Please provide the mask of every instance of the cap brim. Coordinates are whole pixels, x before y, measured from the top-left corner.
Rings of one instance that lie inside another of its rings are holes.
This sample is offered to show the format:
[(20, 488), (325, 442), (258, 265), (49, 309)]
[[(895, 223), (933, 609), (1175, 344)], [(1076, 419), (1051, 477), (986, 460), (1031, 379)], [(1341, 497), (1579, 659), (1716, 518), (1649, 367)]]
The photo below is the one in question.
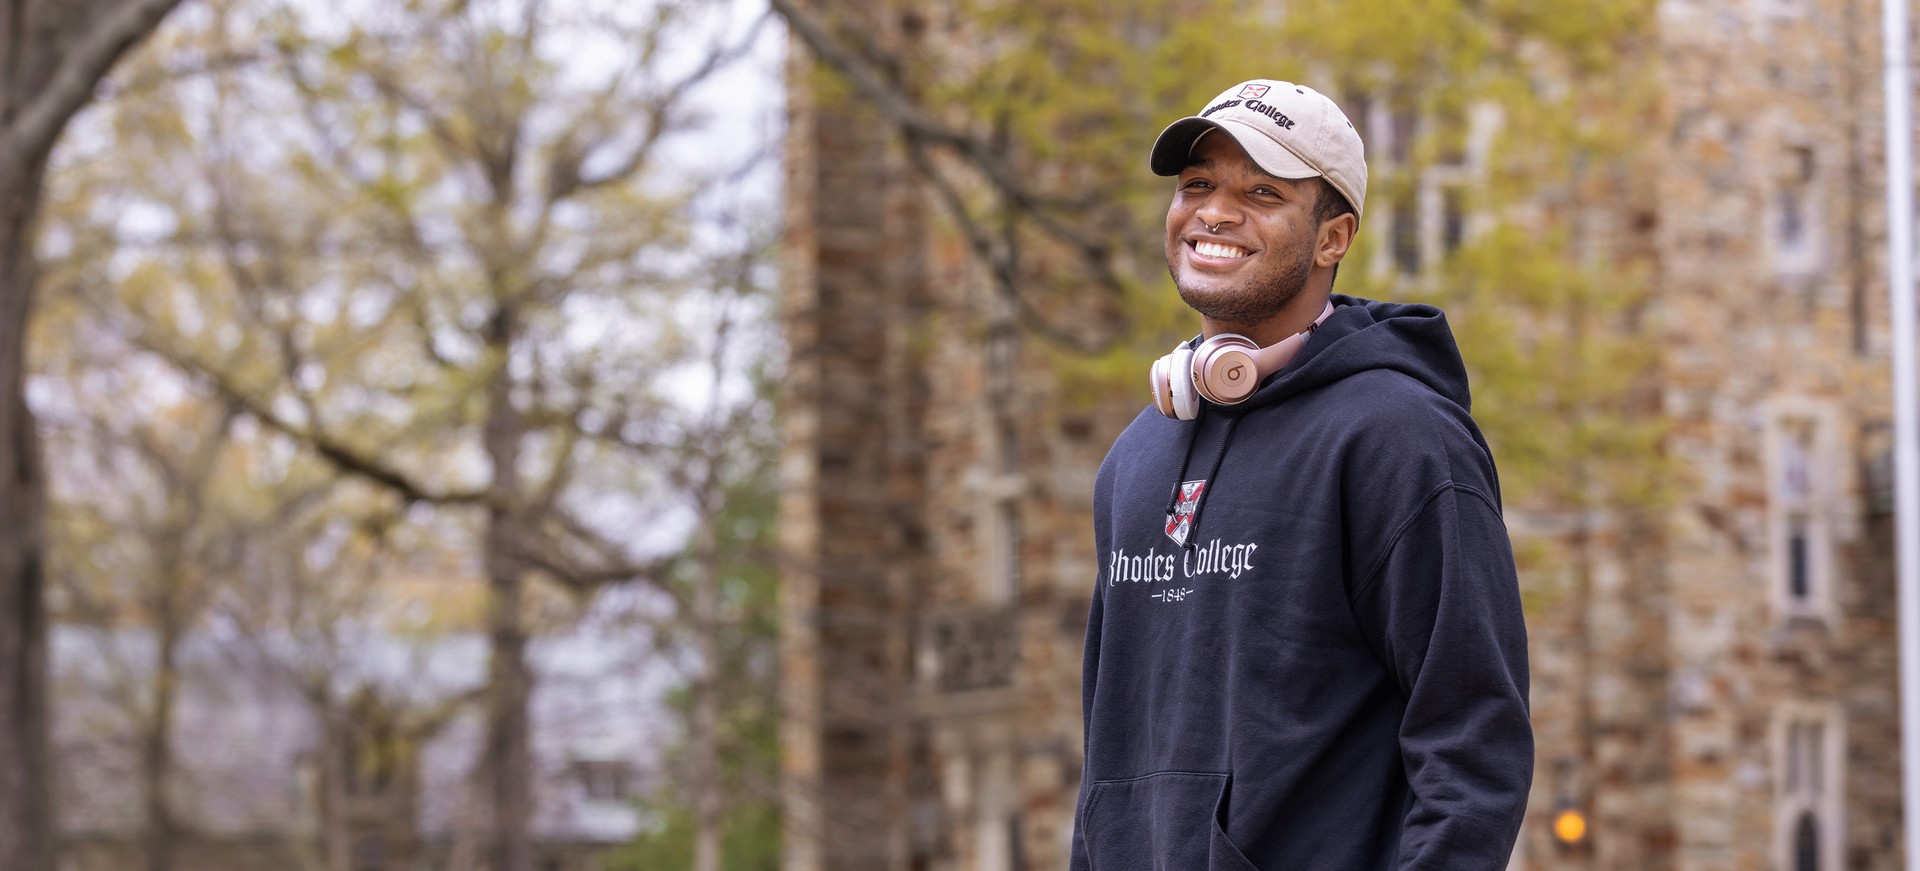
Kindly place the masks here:
[(1220, 130), (1231, 136), (1264, 171), (1278, 178), (1297, 179), (1321, 176), (1323, 172), (1307, 163), (1272, 138), (1244, 124), (1231, 120), (1216, 121), (1194, 115), (1174, 122), (1159, 135), (1150, 154), (1150, 169), (1159, 176), (1177, 176), (1191, 161), (1191, 149), (1200, 136), (1210, 130)]

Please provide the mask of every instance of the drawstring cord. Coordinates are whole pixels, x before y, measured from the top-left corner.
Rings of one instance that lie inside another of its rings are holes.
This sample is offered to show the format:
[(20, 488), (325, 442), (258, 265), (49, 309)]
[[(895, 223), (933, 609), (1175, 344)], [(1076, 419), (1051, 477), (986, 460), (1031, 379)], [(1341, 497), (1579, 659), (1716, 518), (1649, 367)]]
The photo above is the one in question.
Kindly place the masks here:
[[(1205, 502), (1214, 488), (1212, 483), (1222, 464), (1240, 415), (1228, 414), (1220, 445), (1203, 481), (1208, 482), (1196, 499), (1183, 550), (1191, 551), (1197, 548), (1198, 528)], [(1165, 512), (1169, 518), (1173, 517), (1187, 476), (1200, 425), (1200, 418), (1197, 414), (1188, 431), (1182, 463)], [(1206, 410), (1203, 404), (1201, 414)]]
[(1205, 412), (1205, 404), (1202, 405), (1188, 428), (1182, 464), (1171, 493), (1165, 512), (1169, 517), (1173, 515), (1187, 474), (1192, 453), (1196, 441), (1201, 419)]
[[(1228, 415), (1220, 446), (1205, 478), (1208, 483), (1202, 490), (1196, 502), (1185, 549), (1191, 551), (1197, 548), (1198, 536), (1198, 527), (1204, 505), (1214, 489), (1214, 481), (1234, 433), (1240, 415)], [(1184, 467), (1181, 478), (1185, 477)]]

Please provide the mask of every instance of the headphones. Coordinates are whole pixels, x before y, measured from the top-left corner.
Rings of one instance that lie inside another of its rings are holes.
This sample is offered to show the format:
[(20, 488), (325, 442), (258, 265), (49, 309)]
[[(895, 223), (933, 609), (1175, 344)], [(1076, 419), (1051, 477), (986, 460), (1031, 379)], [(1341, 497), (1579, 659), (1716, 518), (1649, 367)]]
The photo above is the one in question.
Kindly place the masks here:
[(1265, 348), (1238, 334), (1222, 333), (1204, 341), (1196, 348), (1189, 348), (1190, 342), (1182, 342), (1169, 354), (1160, 358), (1152, 365), (1149, 378), (1155, 407), (1166, 417), (1190, 421), (1198, 416), (1202, 399), (1223, 406), (1239, 404), (1249, 398), (1265, 377), (1286, 367), (1295, 358), (1310, 336), (1332, 314), (1334, 307), (1330, 300), (1321, 313), (1307, 329)]

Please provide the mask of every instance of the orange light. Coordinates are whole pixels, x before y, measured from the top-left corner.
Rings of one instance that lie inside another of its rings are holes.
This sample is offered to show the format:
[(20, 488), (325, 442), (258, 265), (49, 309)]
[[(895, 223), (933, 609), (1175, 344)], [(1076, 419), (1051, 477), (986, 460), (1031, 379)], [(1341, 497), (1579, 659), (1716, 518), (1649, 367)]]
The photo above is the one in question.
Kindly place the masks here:
[(1583, 840), (1587, 832), (1587, 820), (1583, 814), (1572, 808), (1560, 812), (1553, 821), (1553, 833), (1564, 844), (1575, 844)]

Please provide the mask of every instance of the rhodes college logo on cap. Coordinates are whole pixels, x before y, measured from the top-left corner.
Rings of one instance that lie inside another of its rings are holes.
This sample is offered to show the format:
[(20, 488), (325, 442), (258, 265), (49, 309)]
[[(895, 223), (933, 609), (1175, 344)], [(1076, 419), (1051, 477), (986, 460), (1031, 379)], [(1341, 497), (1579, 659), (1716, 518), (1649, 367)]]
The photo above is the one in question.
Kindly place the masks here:
[(1207, 485), (1207, 481), (1201, 480), (1181, 483), (1178, 487), (1178, 493), (1172, 510), (1167, 516), (1165, 534), (1178, 545), (1184, 547), (1191, 532), (1194, 518), (1199, 500)]
[(1247, 99), (1257, 99), (1265, 96), (1271, 86), (1260, 84), (1248, 84), (1240, 90), (1237, 97)]

